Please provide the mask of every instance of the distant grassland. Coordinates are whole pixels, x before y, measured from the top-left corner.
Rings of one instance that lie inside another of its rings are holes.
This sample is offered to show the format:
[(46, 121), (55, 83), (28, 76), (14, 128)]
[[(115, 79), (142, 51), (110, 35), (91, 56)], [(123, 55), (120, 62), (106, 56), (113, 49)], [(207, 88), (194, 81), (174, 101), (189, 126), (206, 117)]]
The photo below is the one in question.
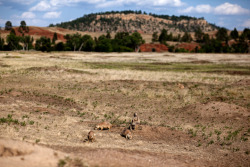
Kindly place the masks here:
[(242, 75), (250, 75), (250, 70), (249, 66), (245, 65), (229, 64), (220, 64), (204, 63), (206, 64), (194, 63), (137, 63), (131, 62), (133, 63), (123, 62), (84, 62), (84, 66), (87, 66), (88, 68), (97, 69), (123, 69), (136, 70), (157, 71), (163, 71), (184, 72), (196, 72), (217, 73), (223, 73), (230, 74), (235, 75), (233, 74)]

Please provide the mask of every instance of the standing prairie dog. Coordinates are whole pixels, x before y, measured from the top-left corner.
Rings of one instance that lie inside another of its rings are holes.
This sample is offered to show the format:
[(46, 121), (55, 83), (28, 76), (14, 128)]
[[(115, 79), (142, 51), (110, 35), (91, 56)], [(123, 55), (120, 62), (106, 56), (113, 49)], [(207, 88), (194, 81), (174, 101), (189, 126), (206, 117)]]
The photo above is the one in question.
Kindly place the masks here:
[(108, 122), (103, 122), (98, 124), (97, 124), (95, 128), (95, 130), (97, 130), (101, 129), (101, 130), (105, 129), (109, 129), (110, 130), (112, 126), (113, 125)]
[(88, 141), (91, 142), (95, 141), (95, 135), (93, 131), (90, 131), (88, 134)]
[(122, 131), (121, 136), (122, 136), (126, 138), (127, 139), (132, 139), (132, 134), (130, 130), (126, 128)]
[(140, 120), (138, 116), (137, 117), (137, 113), (134, 113), (134, 116), (131, 122), (129, 129), (131, 130), (135, 130), (136, 129), (136, 125), (139, 125), (140, 124)]

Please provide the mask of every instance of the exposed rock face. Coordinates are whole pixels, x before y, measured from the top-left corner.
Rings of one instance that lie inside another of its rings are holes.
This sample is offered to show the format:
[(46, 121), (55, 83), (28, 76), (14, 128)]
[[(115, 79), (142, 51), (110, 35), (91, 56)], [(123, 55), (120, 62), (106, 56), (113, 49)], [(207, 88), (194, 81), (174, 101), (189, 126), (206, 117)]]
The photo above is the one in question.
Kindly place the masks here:
[(216, 26), (209, 24), (206, 20), (202, 19), (192, 18), (185, 19), (181, 19), (177, 17), (175, 17), (179, 19), (174, 19), (169, 16), (169, 19), (156, 17), (154, 15), (138, 14), (133, 13), (129, 14), (119, 13), (114, 13), (112, 14), (95, 14), (87, 15), (81, 18), (72, 21), (59, 24), (55, 25), (57, 26), (70, 29), (74, 29), (83, 31), (96, 32), (108, 32), (106, 31), (115, 32), (132, 32), (136, 31), (141, 32), (147, 34), (151, 34), (154, 32), (161, 32), (162, 29), (166, 29), (170, 32), (179, 32), (190, 31), (188, 32), (194, 31), (198, 28), (205, 32), (217, 30)]

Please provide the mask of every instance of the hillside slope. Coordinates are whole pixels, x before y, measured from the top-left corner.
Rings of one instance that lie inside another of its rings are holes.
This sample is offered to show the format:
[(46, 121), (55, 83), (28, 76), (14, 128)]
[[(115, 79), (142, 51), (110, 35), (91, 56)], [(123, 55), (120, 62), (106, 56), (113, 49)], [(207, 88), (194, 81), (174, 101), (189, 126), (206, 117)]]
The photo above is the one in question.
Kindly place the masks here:
[(105, 13), (89, 14), (69, 22), (65, 22), (58, 24), (49, 26), (55, 26), (70, 29), (82, 31), (97, 32), (124, 32), (122, 31), (132, 32), (137, 31), (141, 33), (150, 34), (154, 32), (160, 32), (164, 28), (171, 32), (176, 32), (174, 33), (189, 31), (187, 32), (192, 32), (199, 28), (205, 32), (215, 31), (218, 27), (214, 25), (209, 23), (203, 18), (197, 18), (185, 16), (176, 17), (178, 16), (158, 15), (152, 15), (142, 14), (131, 12), (107, 12)]

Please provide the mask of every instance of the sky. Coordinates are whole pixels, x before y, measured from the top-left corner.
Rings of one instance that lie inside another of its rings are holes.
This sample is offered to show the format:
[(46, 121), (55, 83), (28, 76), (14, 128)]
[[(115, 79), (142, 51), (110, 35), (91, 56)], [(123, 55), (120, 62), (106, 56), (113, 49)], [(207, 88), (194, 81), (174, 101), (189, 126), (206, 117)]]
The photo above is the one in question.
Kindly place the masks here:
[(52, 23), (53, 24), (59, 23), (75, 19), (91, 13), (111, 11), (134, 10), (140, 10), (149, 13), (170, 15), (174, 15), (178, 16), (183, 15), (195, 17), (204, 17), (209, 22), (228, 29), (231, 30), (235, 28), (238, 30), (242, 30), (245, 28), (250, 28), (250, 0), (173, 0), (44, 0), (40, 1), (36, 0), (0, 0), (0, 26), (4, 28), (6, 21), (11, 21), (13, 26), (19, 26), (21, 21), (24, 20), (28, 26), (38, 26), (45, 27)]

